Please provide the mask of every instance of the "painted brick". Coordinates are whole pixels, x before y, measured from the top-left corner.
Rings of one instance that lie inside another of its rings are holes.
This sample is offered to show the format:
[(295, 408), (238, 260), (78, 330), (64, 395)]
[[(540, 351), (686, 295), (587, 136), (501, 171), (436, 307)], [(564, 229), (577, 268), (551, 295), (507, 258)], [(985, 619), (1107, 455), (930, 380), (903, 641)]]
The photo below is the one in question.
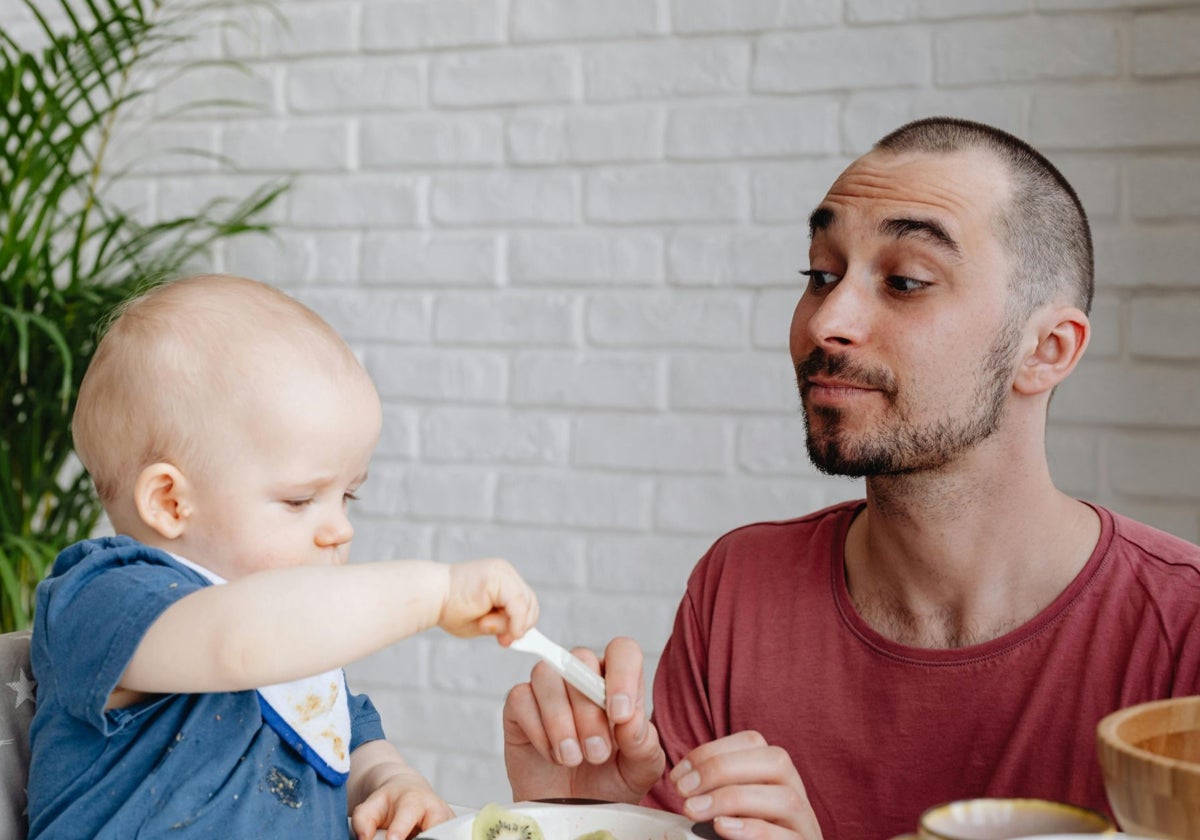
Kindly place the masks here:
[(734, 412), (766, 411), (785, 412), (794, 410), (799, 403), (793, 372), (786, 353), (745, 355), (741, 354), (706, 354), (693, 353), (671, 359), (669, 374), (669, 405), (674, 410), (710, 410)]
[(800, 225), (789, 230), (799, 241), (789, 253), (802, 253), (807, 264), (807, 218), (819, 203), (837, 177), (851, 163), (849, 159), (837, 158), (808, 161), (799, 161), (760, 167), (753, 171), (751, 186), (752, 216), (756, 222), (773, 223), (789, 222)]
[(488, 470), (438, 465), (421, 467), (404, 466), (400, 478), (402, 485), (401, 497), (405, 500), (405, 510), (417, 519), (486, 520), (491, 517), (495, 478)]
[(383, 411), (383, 425), (380, 439), (373, 456), (390, 460), (413, 460), (417, 454), (418, 416), (416, 410), (394, 403), (384, 403), (382, 407)]
[(1063, 19), (1040, 19), (1026, 18), (1010, 21), (991, 21), (955, 26), (939, 30), (934, 37), (935, 80), (940, 84), (955, 86), (1040, 80), (1115, 78), (1121, 72), (1121, 44), (1116, 21), (1072, 17)]
[(1123, 307), (1119, 298), (1097, 295), (1093, 302), (1092, 310), (1089, 314), (1092, 331), (1086, 354), (1087, 359), (1107, 358), (1112, 359), (1120, 355), (1123, 345)]
[(507, 365), (504, 357), (493, 351), (454, 351), (371, 345), (364, 350), (363, 361), (383, 399), (495, 404), (503, 402), (507, 389)]
[(720, 473), (730, 464), (731, 436), (724, 420), (709, 418), (679, 418), (659, 416), (637, 417), (618, 415), (589, 415), (576, 418), (572, 424), (571, 464), (580, 466), (616, 469), (635, 472), (678, 473)]
[(1050, 11), (1077, 11), (1110, 10), (1126, 11), (1141, 8), (1179, 6), (1184, 8), (1194, 4), (1194, 0), (1033, 0), (1034, 9)]
[(375, 285), (450, 286), (495, 286), (498, 281), (500, 248), (497, 236), (492, 234), (462, 234), (437, 231), (417, 233), (372, 233), (363, 237), (361, 278), (364, 283)]
[(1152, 90), (1135, 87), (1072, 87), (1050, 88), (1033, 92), (1029, 133), (1024, 136), (1043, 152), (1059, 148), (1093, 149), (1132, 148), (1160, 149), (1200, 143), (1200, 102), (1194, 82), (1157, 83)]
[(847, 20), (851, 22), (868, 23), (896, 22), (916, 19), (937, 20), (952, 18), (993, 17), (1024, 14), (1028, 9), (1028, 0), (847, 0)]
[(426, 461), (476, 462), (538, 465), (565, 464), (568, 450), (569, 424), (568, 418), (524, 413), (515, 414), (502, 408), (436, 408), (424, 413), (420, 425), (421, 454)]
[(759, 348), (787, 353), (792, 317), (803, 292), (803, 288), (797, 282), (794, 288), (778, 291), (771, 290), (760, 292), (754, 299), (751, 326), (752, 345)]
[[(398, 521), (390, 514), (386, 514), (386, 518), (354, 515), (355, 531), (352, 554), (352, 559), (370, 560), (420, 557), (428, 557), (431, 549), (433, 532), (430, 526), (409, 521)], [(357, 509), (366, 510), (372, 503), (376, 507), (393, 507), (395, 500), (390, 498), (382, 498), (383, 487), (371, 482), (362, 489), (360, 496), (364, 501), (357, 504)]]
[(838, 0), (671, 0), (672, 30), (681, 33), (692, 34), (703, 33), (764, 31), (782, 29), (823, 27), (835, 24), (839, 20), (840, 10)]
[(590, 298), (585, 311), (585, 328), (588, 339), (601, 346), (646, 347), (654, 346), (683, 347), (737, 347), (747, 345), (748, 315), (744, 302), (733, 296), (708, 292), (676, 293), (651, 292), (639, 295), (603, 295)]
[(603, 101), (735, 93), (746, 89), (750, 64), (749, 44), (720, 40), (659, 41), (610, 45), (586, 48), (583, 53), (584, 92), (588, 100)]
[(222, 150), (230, 158), (246, 168), (269, 172), (290, 172), (296, 170), (312, 172), (347, 170), (351, 161), (351, 134), (348, 125), (343, 121), (315, 120), (311, 121), (270, 119), (237, 122), (223, 130), (221, 141)]
[(1129, 169), (1130, 204), (1135, 218), (1151, 220), (1163, 219), (1200, 218), (1200, 162), (1192, 158), (1176, 157), (1155, 158), (1133, 161)]
[(272, 14), (264, 8), (257, 15), (257, 24), (226, 27), (223, 31), (227, 54), (239, 59), (293, 57), (336, 53), (342, 54), (356, 50), (359, 42), (359, 4), (347, 4), (338, 0), (288, 5), (286, 16)]
[[(400, 689), (374, 689), (370, 695), (381, 716), (390, 738), (406, 745), (441, 751), (461, 749), (463, 744), (471, 744), (477, 749), (484, 744), (495, 746), (500, 737), (500, 703), (492, 696), (449, 695)], [(455, 723), (451, 726), (446, 724), (449, 720)]]
[(360, 227), (365, 228), (412, 227), (419, 221), (420, 191), (418, 179), (409, 176), (379, 175), (371, 176), (342, 174), (334, 176), (307, 176), (294, 184), (288, 195), (289, 219), (295, 225), (322, 228)]
[(654, 35), (661, 31), (657, 0), (607, 0), (603, 4), (591, 0), (513, 0), (510, 25), (511, 37), (515, 42), (557, 40), (610, 39)]
[(1095, 262), (1098, 287), (1112, 289), (1119, 288), (1158, 287), (1178, 289), (1188, 288), (1200, 289), (1200, 277), (1190, 267), (1200, 264), (1200, 224), (1175, 224), (1169, 227), (1148, 227), (1113, 229), (1105, 227), (1097, 228), (1094, 233)]
[(577, 321), (578, 300), (570, 296), (557, 294), (494, 293), (490, 294), (460, 294), (442, 297), (438, 302), (435, 313), (434, 332), (440, 342), (526, 346), (547, 346), (572, 344), (578, 332)]
[[(670, 283), (692, 286), (776, 287), (782, 285), (799, 290), (801, 284), (796, 272), (807, 265), (808, 243), (806, 233), (799, 229), (778, 230), (750, 228), (741, 228), (725, 231), (706, 229), (681, 229), (671, 235), (667, 250), (667, 272)], [(812, 206), (817, 203), (818, 196), (813, 199)]]
[(561, 406), (575, 408), (608, 408), (647, 409), (656, 407), (661, 401), (662, 363), (653, 356), (638, 354), (520, 352), (513, 359), (512, 401), (518, 405)]
[(465, 107), (564, 102), (574, 99), (580, 74), (578, 56), (572, 51), (555, 48), (531, 48), (527, 49), (440, 55), (433, 59), (430, 72), (430, 97), (435, 105), (443, 107)]
[(651, 515), (651, 480), (622, 476), (593, 475), (581, 472), (567, 474), (509, 474), (501, 476), (496, 491), (496, 516), (500, 522), (613, 530), (640, 531), (649, 529)]
[(1068, 380), (1060, 385), (1051, 409), (1052, 415), (1066, 421), (1107, 423), (1115, 426), (1144, 425), (1172, 428), (1194, 428), (1196, 420), (1200, 415), (1200, 369), (1193, 365), (1183, 368), (1161, 365), (1141, 364), (1135, 365), (1099, 360), (1090, 363), (1085, 359)]
[(837, 123), (840, 104), (833, 98), (804, 98), (796, 100), (751, 101), (747, 104), (691, 106), (670, 111), (666, 134), (666, 152), (670, 158), (685, 159), (743, 158), (830, 154), (836, 153), (839, 145)]
[(1047, 454), (1051, 474), (1057, 486), (1065, 492), (1083, 498), (1094, 498), (1100, 485), (1100, 444), (1095, 433), (1091, 430), (1053, 423), (1047, 431)]
[(356, 232), (339, 230), (321, 231), (280, 230), (271, 236), (241, 236), (224, 244), (225, 269), (232, 273), (250, 277), (281, 286), (316, 285), (352, 286), (359, 276), (359, 259), (360, 237)]
[(635, 285), (660, 282), (663, 274), (663, 243), (658, 235), (638, 231), (573, 230), (513, 234), (508, 241), (508, 275), (513, 285), (532, 284), (605, 284)]
[(666, 115), (661, 109), (651, 106), (614, 106), (601, 109), (560, 111), (523, 111), (511, 116), (507, 128), (507, 149), (513, 161), (523, 164), (540, 165), (637, 161), (659, 159), (663, 155)]
[(1116, 218), (1120, 212), (1121, 178), (1121, 167), (1118, 161), (1106, 158), (1098, 159), (1092, 156), (1072, 155), (1062, 152), (1055, 152), (1046, 155), (1076, 191), (1093, 226), (1100, 220), (1110, 220)]
[(1022, 88), (990, 88), (915, 90), (898, 97), (894, 91), (866, 91), (849, 93), (842, 117), (846, 148), (856, 156), (867, 152), (875, 142), (894, 129), (912, 120), (934, 115), (945, 115), (984, 122), (1022, 136), (1026, 136), (1025, 125), (1029, 99), (1029, 92)]
[[(159, 179), (154, 183), (155, 219), (177, 218), (198, 212), (205, 205), (215, 201), (228, 201), (230, 196), (247, 197), (256, 189), (266, 186), (270, 182), (261, 176), (223, 175)], [(293, 189), (286, 202), (277, 202), (264, 216), (274, 224), (282, 223), (288, 207), (294, 200), (297, 190)], [(136, 189), (139, 185), (132, 180), (122, 186), (123, 190)]]
[(704, 536), (621, 535), (601, 535), (590, 539), (587, 551), (587, 569), (589, 588), (595, 591), (616, 593), (637, 592), (649, 595), (662, 595), (677, 599), (681, 598), (688, 577), (697, 562), (711, 545), (711, 538)]
[(399, 50), (414, 50), (494, 44), (502, 42), (504, 21), (500, 14), (500, 6), (493, 0), (378, 0), (362, 3), (363, 46), (370, 51)]
[(585, 214), (589, 221), (615, 223), (711, 221), (734, 221), (744, 216), (747, 201), (745, 180), (742, 173), (723, 167), (689, 166), (602, 170), (588, 174), (585, 192)]
[(402, 343), (427, 340), (431, 333), (430, 303), (425, 296), (385, 291), (355, 291), (349, 294), (345, 289), (303, 288), (298, 291), (296, 296), (324, 318), (348, 341), (366, 339)]
[(668, 533), (682, 533), (705, 534), (715, 538), (725, 531), (751, 522), (784, 519), (801, 516), (828, 505), (837, 499), (855, 497), (847, 484), (835, 485), (836, 494), (816, 481), (779, 480), (724, 477), (719, 479), (697, 478), (666, 479), (660, 482), (656, 499), (656, 527)]
[(514, 171), (479, 175), (439, 175), (434, 178), (430, 195), (431, 215), (436, 222), (449, 225), (526, 224), (551, 225), (567, 225), (578, 219), (579, 192), (578, 181), (573, 174)]
[(115, 128), (107, 160), (115, 172), (130, 169), (143, 176), (185, 175), (216, 172), (216, 157), (220, 151), (220, 132), (216, 126), (199, 126), (192, 123), (161, 123), (135, 125), (119, 125)]
[(790, 33), (764, 35), (758, 40), (752, 77), (752, 91), (780, 93), (852, 89), (858, 87), (895, 87), (924, 85), (930, 81), (932, 65), (929, 33), (913, 28), (883, 28)]
[(742, 420), (737, 424), (736, 439), (736, 461), (738, 468), (752, 475), (785, 475), (815, 477), (817, 473), (807, 455), (805, 427), (798, 397), (795, 410), (787, 417), (757, 418)]
[(571, 626), (574, 641), (599, 652), (613, 638), (618, 635), (631, 637), (646, 651), (653, 655), (660, 653), (669, 635), (678, 599), (658, 596), (647, 596), (636, 593), (623, 593), (619, 596), (598, 594), (571, 597)]
[(403, 689), (429, 689), (432, 685), (430, 659), (431, 644), (425, 640), (405, 640), (405, 642), (389, 646), (371, 655), (369, 659), (350, 664), (345, 669), (348, 684), (353, 691), (361, 691), (365, 685)]
[(536, 587), (549, 586), (571, 589), (582, 588), (585, 582), (585, 538), (573, 532), (557, 532), (485, 525), (473, 525), (469, 527), (444, 527), (437, 536), (436, 558), (444, 562), (453, 562), (486, 557), (499, 557), (507, 559), (530, 584)]
[(1135, 17), (1133, 31), (1132, 68), (1135, 75), (1155, 77), (1188, 74), (1200, 74), (1200, 16), (1193, 13), (1176, 13), (1172, 14), (1148, 14)]
[(1134, 300), (1131, 304), (1130, 352), (1136, 357), (1200, 360), (1200, 331), (1196, 328), (1200, 321), (1200, 299), (1174, 296), (1172, 297)]
[(1200, 501), (1200, 444), (1192, 437), (1176, 435), (1123, 434), (1114, 442), (1110, 456), (1110, 466), (1113, 486), (1120, 492), (1136, 496), (1178, 501), (1183, 499)]
[(1195, 544), (1200, 544), (1200, 521), (1195, 503), (1179, 502), (1175, 503), (1165, 500), (1128, 499), (1123, 497), (1118, 503), (1120, 512), (1137, 520), (1178, 536)]
[(386, 116), (363, 119), (360, 128), (360, 161), (364, 169), (458, 165), (497, 164), (504, 158), (503, 123), (497, 115), (446, 115), (422, 116)]
[(290, 112), (302, 114), (349, 113), (415, 109), (421, 105), (424, 97), (424, 76), (421, 63), (413, 59), (398, 59), (383, 56), (350, 59), (342, 58), (303, 61), (287, 67), (284, 83), (284, 99)]

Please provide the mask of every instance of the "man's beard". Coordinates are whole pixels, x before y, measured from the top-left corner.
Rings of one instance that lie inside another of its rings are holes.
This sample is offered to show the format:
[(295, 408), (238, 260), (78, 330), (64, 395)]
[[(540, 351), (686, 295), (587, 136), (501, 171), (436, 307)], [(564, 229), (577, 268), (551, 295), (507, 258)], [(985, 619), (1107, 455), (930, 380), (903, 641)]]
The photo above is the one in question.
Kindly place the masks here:
[[(886, 399), (892, 410), (893, 425), (872, 435), (866, 433), (855, 440), (842, 429), (842, 409), (804, 405), (804, 419), (809, 457), (818, 470), (829, 475), (864, 477), (902, 474), (938, 469), (993, 434), (999, 426), (1011, 387), (1012, 361), (1020, 335), (1016, 320), (1008, 317), (1001, 328), (996, 340), (978, 366), (973, 397), (967, 404), (969, 415), (944, 417), (923, 426), (912, 425), (900, 407), (894, 377), (887, 371), (863, 367), (843, 355), (831, 355), (816, 347), (796, 368), (802, 401), (807, 390), (807, 377), (820, 374), (875, 389)], [(811, 416), (820, 417), (825, 427), (815, 434)]]

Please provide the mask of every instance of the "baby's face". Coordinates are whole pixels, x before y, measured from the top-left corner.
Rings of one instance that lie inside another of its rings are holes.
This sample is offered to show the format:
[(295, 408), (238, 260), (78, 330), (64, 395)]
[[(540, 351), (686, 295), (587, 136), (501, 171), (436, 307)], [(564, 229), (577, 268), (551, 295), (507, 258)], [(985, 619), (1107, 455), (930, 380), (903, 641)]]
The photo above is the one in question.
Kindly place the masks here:
[(299, 374), (278, 379), (267, 392), (255, 396), (253, 407), (230, 423), (213, 423), (213, 434), (228, 437), (211, 441), (212, 458), (206, 468), (187, 472), (193, 506), (182, 542), (177, 547), (180, 554), (230, 580), (261, 570), (304, 565), (340, 564), (347, 561), (353, 529), (348, 518), (348, 505), (366, 478), (369, 461), (382, 427), (379, 398), (365, 374), (340, 378)]

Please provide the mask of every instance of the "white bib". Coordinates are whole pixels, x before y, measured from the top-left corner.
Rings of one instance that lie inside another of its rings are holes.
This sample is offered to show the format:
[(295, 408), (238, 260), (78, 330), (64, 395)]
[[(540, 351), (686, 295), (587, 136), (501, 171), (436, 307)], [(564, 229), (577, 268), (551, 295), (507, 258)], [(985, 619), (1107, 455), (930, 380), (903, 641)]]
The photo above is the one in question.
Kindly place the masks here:
[[(349, 777), (351, 725), (348, 703), (348, 693), (343, 670), (339, 668), (305, 678), (257, 688), (257, 696), (264, 721), (324, 779), (335, 787), (344, 784)], [(224, 579), (207, 569), (172, 553), (172, 558), (216, 585), (227, 583)]]

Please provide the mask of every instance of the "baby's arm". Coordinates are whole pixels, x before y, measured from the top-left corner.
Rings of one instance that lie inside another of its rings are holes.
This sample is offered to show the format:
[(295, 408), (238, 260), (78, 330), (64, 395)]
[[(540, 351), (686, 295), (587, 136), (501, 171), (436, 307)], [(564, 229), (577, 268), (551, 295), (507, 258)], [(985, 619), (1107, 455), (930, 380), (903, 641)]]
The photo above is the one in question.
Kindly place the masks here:
[(497, 635), (502, 645), (521, 635), (536, 622), (538, 610), (534, 594), (508, 563), (500, 560), (482, 560), (450, 565), (425, 561), (399, 561), (269, 570), (188, 594), (167, 608), (146, 632), (110, 701), (110, 707), (128, 705), (147, 693), (191, 693), (241, 690), (293, 680), (347, 664), (395, 642), (437, 625), (458, 636)]
[(352, 829), (359, 840), (371, 840), (378, 829), (388, 829), (388, 840), (403, 840), (416, 830), (424, 830), (453, 817), (451, 809), (433, 790), (427, 780), (405, 762), (395, 747), (387, 741), (375, 740), (358, 747), (351, 755), (351, 774), (347, 789)]

